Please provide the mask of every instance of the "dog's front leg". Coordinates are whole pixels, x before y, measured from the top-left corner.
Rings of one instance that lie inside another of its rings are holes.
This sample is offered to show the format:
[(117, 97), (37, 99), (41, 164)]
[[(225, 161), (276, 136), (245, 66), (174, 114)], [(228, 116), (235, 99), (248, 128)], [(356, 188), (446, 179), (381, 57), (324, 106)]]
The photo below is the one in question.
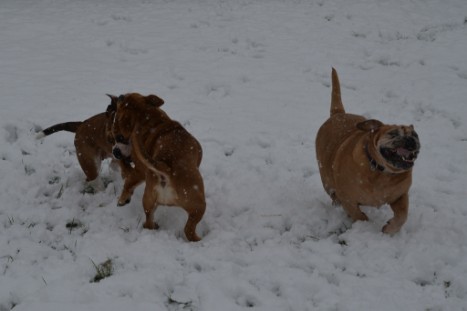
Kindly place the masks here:
[(115, 160), (115, 159), (111, 161), (113, 162), (111, 163), (116, 162), (117, 164), (120, 168), (121, 175), (123, 179), (125, 179), (133, 173), (134, 169), (130, 164), (131, 163), (126, 163), (125, 161), (121, 160)]
[(144, 178), (135, 169), (131, 169), (133, 170), (126, 176), (124, 186), (121, 194), (118, 201), (118, 206), (123, 206), (129, 203), (130, 201), (135, 188), (144, 181)]
[(354, 221), (359, 221), (357, 220), (363, 221), (367, 221), (368, 217), (360, 210), (359, 205), (358, 203), (354, 202), (350, 202), (346, 201), (341, 203), (343, 208), (352, 219)]
[(155, 190), (156, 183), (154, 181), (158, 178), (152, 175), (153, 174), (148, 174), (146, 178), (146, 184), (143, 196), (143, 206), (146, 218), (146, 220), (143, 226), (144, 228), (154, 230), (159, 228), (156, 222), (154, 222), (154, 213), (157, 207), (157, 193)]
[(384, 233), (393, 234), (397, 233), (406, 221), (408, 216), (408, 207), (409, 203), (408, 198), (408, 193), (404, 193), (399, 199), (394, 202), (390, 204), (390, 206), (394, 213), (394, 217), (388, 221), (386, 225), (384, 226), (382, 230)]

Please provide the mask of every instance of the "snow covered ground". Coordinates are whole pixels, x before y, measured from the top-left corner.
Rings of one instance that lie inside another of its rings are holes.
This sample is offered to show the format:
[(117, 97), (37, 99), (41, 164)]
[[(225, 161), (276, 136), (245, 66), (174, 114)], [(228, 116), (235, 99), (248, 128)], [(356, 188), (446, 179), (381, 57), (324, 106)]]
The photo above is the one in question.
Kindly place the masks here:
[[(0, 4), (0, 310), (214, 310), (467, 310), (467, 2), (463, 0), (324, 0), (310, 1), (253, 0), (135, 1), (3, 0)], [(84, 176), (76, 159), (72, 133), (57, 133), (41, 141), (35, 140), (35, 131), (59, 122), (82, 120), (105, 110), (109, 100), (105, 95), (132, 92), (155, 93), (167, 101), (163, 109), (198, 138), (204, 149), (202, 172), (206, 186), (207, 212), (197, 230), (204, 240), (189, 244), (182, 233), (186, 216), (183, 210), (164, 206), (155, 213), (161, 228), (157, 231), (142, 230), (141, 186), (128, 206), (116, 207), (116, 197), (122, 186), (121, 177), (105, 162), (100, 173), (106, 188), (93, 194), (85, 192)], [(315, 158), (314, 139), (318, 127), (328, 116), (330, 97), (330, 74), (332, 65), (339, 71), (346, 110), (390, 123), (413, 124), (420, 135), (422, 150), (415, 166), (408, 221), (399, 233), (392, 237), (379, 232), (392, 213), (387, 205), (379, 209), (365, 208), (371, 221), (352, 224), (340, 207), (333, 207), (322, 187)], [(92, 282), (104, 262), (112, 273), (99, 282)]]

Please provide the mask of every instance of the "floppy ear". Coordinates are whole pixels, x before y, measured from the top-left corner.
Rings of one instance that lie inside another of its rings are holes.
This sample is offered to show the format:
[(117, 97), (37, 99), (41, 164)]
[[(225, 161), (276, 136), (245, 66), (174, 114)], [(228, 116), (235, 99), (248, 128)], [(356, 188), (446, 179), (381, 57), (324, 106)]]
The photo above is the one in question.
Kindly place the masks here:
[(155, 95), (152, 95), (152, 94), (145, 97), (145, 101), (147, 105), (158, 107), (162, 106), (164, 104), (164, 100)]
[(356, 125), (358, 129), (365, 131), (374, 131), (378, 130), (382, 125), (383, 127), (383, 123), (377, 120), (371, 119), (359, 123)]

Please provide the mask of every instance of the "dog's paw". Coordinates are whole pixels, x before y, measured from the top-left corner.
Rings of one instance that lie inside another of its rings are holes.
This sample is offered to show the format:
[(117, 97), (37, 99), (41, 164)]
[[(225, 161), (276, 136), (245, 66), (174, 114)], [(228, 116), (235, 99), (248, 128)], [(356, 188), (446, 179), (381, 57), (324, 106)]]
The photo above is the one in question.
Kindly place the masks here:
[(195, 233), (191, 234), (186, 234), (187, 240), (191, 242), (196, 242), (201, 241), (201, 238)]
[(398, 233), (401, 227), (401, 226), (390, 220), (382, 229), (382, 231), (383, 233), (392, 235)]
[(143, 224), (143, 228), (151, 230), (155, 230), (159, 229), (159, 225), (157, 223), (153, 222), (146, 222)]
[(124, 206), (130, 203), (131, 199), (132, 198), (129, 198), (125, 200), (120, 200), (117, 202), (117, 206), (122, 207), (120, 206)]
[(360, 211), (352, 212), (347, 211), (350, 217), (353, 221), (367, 221), (369, 220), (368, 216), (364, 213)]

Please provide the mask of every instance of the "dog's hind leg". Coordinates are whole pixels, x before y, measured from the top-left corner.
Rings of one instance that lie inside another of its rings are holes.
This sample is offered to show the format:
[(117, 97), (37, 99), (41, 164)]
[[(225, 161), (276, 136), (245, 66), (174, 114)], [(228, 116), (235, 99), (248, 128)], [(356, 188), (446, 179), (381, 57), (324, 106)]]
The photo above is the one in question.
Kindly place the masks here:
[(403, 194), (399, 199), (394, 202), (390, 204), (390, 206), (394, 213), (394, 217), (388, 221), (388, 223), (384, 226), (382, 230), (384, 233), (393, 234), (397, 233), (406, 221), (408, 216), (408, 208), (409, 204), (408, 199), (408, 194)]
[(152, 175), (153, 174), (148, 174), (146, 178), (146, 184), (143, 196), (143, 206), (146, 218), (146, 220), (143, 226), (145, 229), (149, 229), (153, 230), (158, 229), (158, 225), (154, 220), (154, 213), (157, 208), (157, 193), (155, 189), (156, 184), (155, 179), (158, 178)]
[(190, 210), (187, 222), (185, 226), (184, 230), (186, 237), (188, 240), (194, 242), (199, 241), (202, 239), (197, 235), (196, 231), (196, 227), (197, 225), (201, 220), (204, 214), (206, 206), (204, 202), (202, 204), (201, 202), (198, 204), (193, 204), (190, 206)]
[(79, 163), (84, 172), (86, 176), (86, 181), (91, 181), (95, 180), (98, 176), (100, 168), (101, 161), (100, 157), (99, 159), (93, 158), (88, 157), (87, 155), (79, 151), (77, 151), (77, 155)]
[(191, 183), (187, 183), (183, 189), (181, 197), (182, 199), (180, 202), (181, 207), (188, 213), (188, 218), (184, 230), (186, 237), (189, 241), (199, 241), (202, 239), (197, 235), (196, 230), (197, 224), (200, 222), (205, 212), (206, 206), (204, 192), (204, 186), (203, 181), (199, 172), (193, 173), (192, 171), (191, 175), (193, 176)]
[(86, 181), (91, 181), (95, 180), (98, 176), (102, 159), (99, 157), (100, 152), (93, 147), (89, 145), (89, 142), (79, 139), (75, 139), (74, 143), (76, 150), (78, 161), (82, 169), (86, 176)]

